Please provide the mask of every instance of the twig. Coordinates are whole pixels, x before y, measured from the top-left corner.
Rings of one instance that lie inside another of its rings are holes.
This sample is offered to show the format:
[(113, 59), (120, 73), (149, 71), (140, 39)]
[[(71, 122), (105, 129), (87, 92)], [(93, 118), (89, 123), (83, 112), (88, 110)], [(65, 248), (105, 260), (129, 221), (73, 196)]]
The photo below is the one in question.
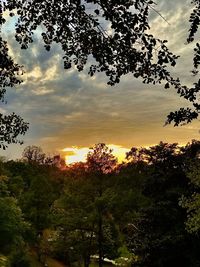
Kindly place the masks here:
[(160, 16), (169, 26), (171, 24), (165, 19), (166, 18), (162, 16), (162, 14), (153, 7), (150, 5), (149, 4), (149, 8), (150, 8)]

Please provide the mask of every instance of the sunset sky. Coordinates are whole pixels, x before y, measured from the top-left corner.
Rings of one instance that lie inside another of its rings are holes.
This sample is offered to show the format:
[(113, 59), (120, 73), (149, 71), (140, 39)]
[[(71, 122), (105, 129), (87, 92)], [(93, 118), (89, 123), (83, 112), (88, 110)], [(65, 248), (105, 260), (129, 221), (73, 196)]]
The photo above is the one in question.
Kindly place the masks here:
[[(131, 74), (123, 77), (119, 85), (111, 87), (106, 84), (108, 78), (103, 74), (99, 74), (92, 78), (87, 75), (87, 69), (80, 73), (73, 69), (67, 71), (63, 69), (62, 52), (59, 46), (54, 45), (50, 52), (46, 52), (43, 46), (39, 31), (35, 36), (35, 40), (28, 50), (22, 52), (15, 40), (13, 30), (15, 20), (13, 17), (4, 28), (4, 34), (9, 43), (10, 50), (17, 63), (24, 65), (26, 72), (24, 76), (24, 83), (16, 89), (9, 89), (7, 93), (7, 105), (1, 104), (1, 113), (14, 111), (30, 123), (30, 129), (24, 138), (24, 146), (12, 145), (2, 154), (10, 158), (19, 158), (24, 148), (28, 145), (34, 145), (41, 146), (45, 152), (73, 155), (80, 149), (84, 150), (99, 142), (115, 145), (122, 154), (133, 146), (147, 146), (156, 144), (160, 141), (175, 142), (184, 144), (193, 139), (200, 139), (199, 128), (200, 124), (198, 120), (188, 125), (180, 127), (167, 126), (163, 127), (167, 114), (171, 111), (177, 110), (180, 106), (186, 106), (187, 102), (180, 99), (174, 89), (165, 90), (163, 85), (145, 85), (138, 79), (134, 79)], [(176, 54), (181, 56), (176, 67), (173, 71), (174, 76), (180, 77), (187, 86), (196, 81), (191, 75), (192, 65), (192, 52), (194, 44), (189, 45), (185, 44), (188, 32), (188, 19), (192, 7), (189, 0), (158, 0), (157, 10), (166, 18), (168, 24), (156, 13), (152, 11), (150, 20), (153, 33), (159, 38), (169, 40), (169, 47)]]

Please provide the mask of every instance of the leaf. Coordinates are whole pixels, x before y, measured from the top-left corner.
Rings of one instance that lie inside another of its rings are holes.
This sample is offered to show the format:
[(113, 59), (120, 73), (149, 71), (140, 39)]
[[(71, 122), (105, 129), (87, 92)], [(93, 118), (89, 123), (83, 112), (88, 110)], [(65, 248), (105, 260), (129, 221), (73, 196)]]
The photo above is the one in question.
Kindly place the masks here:
[(101, 12), (97, 9), (95, 9), (94, 11), (98, 16), (100, 13)]
[(169, 83), (166, 83), (164, 88), (166, 89), (170, 88), (170, 87)]

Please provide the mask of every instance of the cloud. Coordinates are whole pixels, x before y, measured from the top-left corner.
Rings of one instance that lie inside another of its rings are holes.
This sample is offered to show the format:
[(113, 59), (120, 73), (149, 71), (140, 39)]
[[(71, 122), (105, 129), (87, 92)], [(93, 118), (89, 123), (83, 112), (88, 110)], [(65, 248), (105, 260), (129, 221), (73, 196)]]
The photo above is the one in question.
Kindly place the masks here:
[[(24, 83), (16, 89), (8, 89), (7, 95), (8, 105), (1, 106), (8, 111), (15, 111), (24, 117), (24, 119), (30, 122), (30, 132), (24, 137), (25, 145), (34, 144), (42, 146), (46, 151), (57, 151), (67, 147), (77, 146), (82, 147), (88, 147), (99, 142), (104, 142), (108, 144), (115, 144), (127, 148), (134, 146), (151, 145), (157, 143), (161, 140), (165, 141), (185, 143), (193, 138), (199, 139), (198, 121), (194, 122), (192, 128), (190, 125), (179, 128), (170, 127), (163, 127), (167, 114), (171, 111), (187, 105), (186, 101), (180, 99), (174, 89), (164, 90), (162, 85), (145, 85), (138, 79), (133, 78), (130, 74), (123, 77), (120, 84), (113, 87), (106, 85), (107, 79), (104, 74), (99, 73), (92, 78), (88, 76), (87, 69), (80, 73), (74, 68), (67, 71), (63, 69), (63, 63), (62, 59), (63, 53), (59, 45), (53, 45), (50, 52), (45, 51), (40, 36), (36, 35), (34, 41), (27, 50), (21, 50), (14, 37), (11, 26), (5, 35), (9, 43), (10, 51), (18, 63), (24, 65), (26, 72), (24, 76)], [(188, 21), (190, 1), (186, 0), (161, 0), (156, 8), (165, 17), (169, 24), (164, 21), (157, 13), (152, 10), (150, 23), (153, 31), (158, 38), (169, 40), (169, 47), (176, 54), (181, 55), (176, 69), (172, 69), (175, 76), (180, 76), (187, 84), (191, 83), (193, 78), (189, 72), (192, 65), (191, 56), (193, 45), (184, 45), (187, 35), (189, 26)], [(15, 155), (19, 156), (23, 147), (14, 146)]]

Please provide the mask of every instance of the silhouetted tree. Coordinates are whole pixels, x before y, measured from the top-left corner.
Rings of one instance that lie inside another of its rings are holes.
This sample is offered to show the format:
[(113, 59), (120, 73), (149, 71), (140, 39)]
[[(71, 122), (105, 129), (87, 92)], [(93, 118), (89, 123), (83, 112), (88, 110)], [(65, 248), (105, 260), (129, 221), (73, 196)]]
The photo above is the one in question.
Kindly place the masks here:
[[(23, 73), (22, 67), (15, 63), (12, 58), (8, 54), (8, 47), (6, 41), (3, 41), (1, 36), (0, 39), (0, 93), (0, 101), (4, 103), (4, 96), (6, 92), (6, 87), (13, 87), (18, 84), (22, 82), (18, 77), (18, 75)], [(28, 123), (24, 122), (22, 118), (14, 113), (7, 115), (0, 113), (0, 148), (6, 149), (7, 144), (18, 143), (22, 144), (23, 142), (17, 139), (19, 135), (24, 135), (28, 129)], [(0, 21), (0, 25), (4, 20), (1, 16)], [(2, 9), (1, 14), (2, 16)]]
[(88, 169), (89, 173), (91, 174), (95, 184), (96, 188), (96, 198), (95, 200), (98, 217), (98, 237), (99, 267), (103, 267), (103, 256), (104, 258), (103, 251), (103, 215), (106, 211), (106, 208), (108, 204), (108, 200), (104, 194), (105, 190), (105, 179), (108, 179), (108, 175), (114, 171), (116, 167), (117, 160), (116, 159), (112, 154), (112, 150), (108, 148), (105, 144), (101, 143), (99, 143), (92, 148), (92, 151), (89, 152), (87, 156), (87, 162), (86, 162)]
[[(200, 106), (197, 99), (197, 95), (199, 91), (199, 82), (194, 84), (194, 88), (190, 88), (183, 86), (178, 78), (174, 78), (170, 73), (167, 67), (176, 65), (177, 56), (170, 52), (166, 44), (168, 40), (160, 40), (150, 33), (149, 16), (150, 10), (155, 10), (155, 3), (151, 0), (131, 0), (127, 1), (117, 0), (88, 0), (54, 1), (48, 0), (42, 1), (34, 0), (30, 1), (24, 0), (20, 1), (17, 0), (1, 1), (0, 10), (0, 24), (6, 23), (3, 14), (7, 9), (12, 17), (17, 13), (18, 19), (15, 27), (16, 32), (15, 36), (22, 49), (26, 49), (33, 40), (33, 35), (38, 26), (43, 25), (43, 29), (42, 36), (46, 50), (49, 51), (53, 42), (61, 44), (64, 54), (63, 58), (64, 62), (64, 68), (68, 69), (75, 65), (79, 71), (82, 71), (87, 62), (90, 55), (92, 55), (95, 61), (90, 64), (89, 73), (91, 76), (98, 72), (104, 72), (109, 78), (108, 84), (113, 85), (120, 82), (120, 78), (124, 75), (131, 73), (137, 78), (141, 77), (144, 83), (159, 83), (164, 81), (166, 90), (171, 86), (175, 87), (178, 94), (186, 99), (193, 104), (193, 108), (182, 108), (175, 112), (171, 112), (167, 118), (167, 124), (173, 121), (176, 126), (182, 122), (189, 122), (198, 117)], [(192, 41), (199, 25), (199, 1), (191, 1), (196, 6), (191, 15), (191, 20), (192, 25), (189, 33), (188, 42)], [(194, 64), (197, 70), (199, 59), (199, 50), (198, 45), (195, 51)], [(15, 71), (12, 67), (9, 75), (14, 76)], [(7, 61), (6, 66), (11, 65)]]
[(40, 147), (34, 146), (27, 146), (24, 150), (22, 155), (24, 159), (26, 159), (30, 164), (31, 162), (34, 163), (43, 164), (45, 159), (45, 153), (43, 153), (42, 149)]

